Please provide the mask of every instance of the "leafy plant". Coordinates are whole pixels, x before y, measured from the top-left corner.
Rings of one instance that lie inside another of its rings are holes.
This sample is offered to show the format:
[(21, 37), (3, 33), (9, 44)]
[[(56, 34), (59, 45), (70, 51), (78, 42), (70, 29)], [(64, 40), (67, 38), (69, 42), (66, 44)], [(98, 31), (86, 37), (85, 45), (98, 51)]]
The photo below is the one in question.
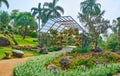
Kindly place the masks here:
[(84, 48), (76, 47), (78, 48), (73, 48), (72, 52), (78, 52), (83, 53), (91, 51), (93, 47), (92, 46), (88, 46)]
[[(37, 57), (30, 58), (26, 63), (22, 64), (19, 65), (14, 68), (14, 74), (17, 76), (42, 76), (40, 75), (47, 76), (107, 76), (107, 74), (112, 73), (110, 74), (114, 74), (119, 70), (116, 70), (120, 68), (120, 63), (114, 63), (106, 65), (104, 64), (97, 65), (92, 68), (88, 68), (84, 70), (81, 70), (81, 68), (76, 68), (69, 71), (63, 70), (62, 70), (58, 72), (50, 71), (46, 69), (45, 65), (46, 63), (50, 63), (52, 61), (56, 58), (60, 56), (62, 54), (58, 53), (60, 54), (56, 53), (58, 54), (55, 53), (55, 54), (42, 55)], [(93, 61), (92, 59), (90, 62)], [(84, 64), (86, 62), (85, 60)], [(80, 61), (82, 62), (81, 59)]]
[(47, 48), (48, 50), (48, 51), (52, 52), (53, 51), (58, 51), (62, 49), (62, 46), (59, 46), (55, 45)]
[(37, 38), (37, 32), (32, 32), (30, 35), (31, 37), (36, 38)]

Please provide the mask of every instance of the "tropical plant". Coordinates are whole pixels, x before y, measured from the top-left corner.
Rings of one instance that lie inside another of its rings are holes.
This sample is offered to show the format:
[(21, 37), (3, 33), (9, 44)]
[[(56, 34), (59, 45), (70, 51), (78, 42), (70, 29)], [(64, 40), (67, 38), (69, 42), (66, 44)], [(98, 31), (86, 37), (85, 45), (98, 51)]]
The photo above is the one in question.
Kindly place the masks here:
[(118, 37), (119, 45), (118, 43), (119, 47), (119, 51), (120, 49), (120, 17), (117, 18), (118, 24), (117, 23), (118, 29)]
[(20, 35), (19, 29), (20, 31), (20, 29), (16, 27), (16, 19), (20, 12), (18, 11), (20, 10), (15, 9), (11, 11), (13, 12), (10, 13), (10, 19), (11, 17), (10, 24), (14, 30), (16, 32), (14, 33), (19, 33)]
[(32, 15), (37, 17), (39, 26), (38, 25), (39, 30), (41, 28), (40, 23), (40, 21), (42, 14), (43, 9), (41, 7), (41, 3), (39, 3), (37, 8), (35, 7), (31, 8), (31, 11), (33, 11)]
[[(60, 56), (62, 54), (58, 53), (60, 54), (56, 53), (58, 54), (55, 53), (55, 54), (42, 55), (37, 57), (30, 58), (25, 64), (21, 64), (14, 68), (14, 74), (17, 76), (35, 76), (33, 75), (40, 76), (40, 75), (47, 76), (107, 76), (107, 74), (111, 73), (113, 74), (117, 72), (115, 71), (118, 71), (120, 67), (120, 63), (115, 63), (109, 64), (105, 65), (107, 64), (102, 64), (94, 66), (93, 68), (88, 68), (86, 69), (85, 67), (85, 70), (83, 70), (79, 67), (68, 71), (64, 70), (58, 71), (60, 72), (51, 71), (47, 70), (45, 65), (48, 63), (49, 63), (55, 59), (56, 58)], [(89, 64), (89, 61), (87, 65), (90, 66), (91, 66), (92, 62), (95, 62), (93, 61), (95, 60), (91, 59)], [(84, 62), (80, 61), (80, 64)]]
[(55, 17), (60, 17), (62, 12), (62, 14), (64, 14), (64, 10), (61, 6), (57, 6), (57, 2), (60, 0), (53, 0), (53, 2), (45, 2), (44, 5), (45, 9), (46, 8), (48, 13), (47, 16), (48, 18)]
[(97, 14), (96, 15), (100, 13), (101, 12), (101, 8), (100, 10), (101, 5), (98, 3), (95, 2), (98, 0), (86, 0), (80, 3), (82, 12), (85, 14), (89, 15), (93, 14), (93, 15)]
[(10, 20), (10, 16), (9, 15), (7, 12), (1, 12), (0, 17), (0, 29), (4, 35), (10, 37), (13, 41), (15, 44), (16, 45), (18, 45), (18, 43), (14, 37), (14, 32), (13, 28), (9, 25)]
[(88, 33), (86, 33), (89, 37), (92, 42), (95, 42), (95, 49), (98, 45), (98, 40), (101, 34), (105, 34), (106, 33), (109, 26), (109, 21), (104, 19), (103, 17), (102, 17), (105, 11), (101, 11), (100, 6), (100, 4), (95, 2), (97, 1), (95, 0), (85, 0), (85, 1), (81, 3), (81, 7), (82, 11), (83, 12), (79, 13), (78, 19), (79, 17), (80, 22), (82, 22), (87, 29)]
[[(31, 10), (32, 12), (33, 10), (32, 15), (38, 19), (38, 31), (43, 27), (40, 25), (40, 23), (42, 21), (44, 24), (47, 20), (46, 15), (44, 11), (45, 11), (45, 9), (41, 7), (41, 3), (39, 3), (37, 8), (35, 7), (31, 8)], [(38, 32), (38, 35), (39, 44), (41, 44), (40, 38), (40, 32)], [(39, 19), (43, 19), (41, 20)], [(42, 25), (43, 25), (43, 24), (42, 23)], [(42, 46), (43, 45), (41, 45), (41, 46)]]
[(9, 7), (9, 5), (8, 0), (0, 0), (0, 6), (1, 8), (3, 2), (7, 7), (8, 9)]
[(118, 46), (119, 42), (118, 41), (117, 34), (110, 34), (107, 38), (107, 48), (115, 51), (118, 50)]
[[(17, 16), (16, 21), (16, 25), (17, 27), (22, 29), (23, 34), (23, 38), (24, 40), (26, 36), (28, 31), (34, 27), (36, 27), (35, 23), (36, 23), (34, 17), (30, 14), (32, 13), (26, 12), (22, 12), (24, 13), (21, 13)], [(35, 28), (33, 31), (36, 29), (38, 28)]]

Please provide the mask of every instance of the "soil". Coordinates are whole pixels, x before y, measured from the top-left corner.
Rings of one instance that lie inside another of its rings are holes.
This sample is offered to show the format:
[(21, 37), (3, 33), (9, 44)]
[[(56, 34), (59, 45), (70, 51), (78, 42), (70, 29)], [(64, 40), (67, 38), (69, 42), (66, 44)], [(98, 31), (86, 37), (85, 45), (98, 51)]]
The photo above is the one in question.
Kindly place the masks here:
[(13, 68), (20, 63), (22, 63), (27, 62), (25, 61), (29, 58), (17, 58), (17, 59), (3, 60), (0, 61), (0, 76), (13, 76)]

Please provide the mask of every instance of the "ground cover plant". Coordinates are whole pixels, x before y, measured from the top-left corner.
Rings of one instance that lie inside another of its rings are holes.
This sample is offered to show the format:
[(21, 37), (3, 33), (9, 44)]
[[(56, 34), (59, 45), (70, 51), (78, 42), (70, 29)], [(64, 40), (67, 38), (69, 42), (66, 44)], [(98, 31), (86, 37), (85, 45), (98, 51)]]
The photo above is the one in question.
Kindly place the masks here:
[(51, 70), (51, 71), (46, 69), (45, 65), (47, 64), (45, 63), (49, 63), (54, 61), (54, 59), (59, 57), (62, 55), (59, 53), (60, 54), (56, 53), (58, 54), (54, 53), (56, 54), (51, 54), (43, 55), (36, 57), (34, 57), (28, 60), (25, 64), (21, 64), (15, 67), (14, 70), (14, 74), (17, 76), (34, 76), (32, 75), (39, 76), (41, 75), (46, 76), (106, 76), (111, 73), (111, 74), (115, 74), (120, 68), (120, 63), (112, 63), (105, 65), (107, 64), (101, 64), (97, 65), (92, 68), (86, 68), (80, 69), (82, 68), (78, 67), (74, 69), (68, 70), (64, 70), (58, 71), (56, 72)]

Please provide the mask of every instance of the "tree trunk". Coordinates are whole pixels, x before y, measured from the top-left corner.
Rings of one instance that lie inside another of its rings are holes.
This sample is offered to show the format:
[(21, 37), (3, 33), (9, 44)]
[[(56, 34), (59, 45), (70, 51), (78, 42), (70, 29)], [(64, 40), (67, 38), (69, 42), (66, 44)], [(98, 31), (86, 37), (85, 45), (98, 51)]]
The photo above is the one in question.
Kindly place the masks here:
[(98, 38), (96, 38), (95, 45), (95, 50), (97, 48), (98, 44)]
[(23, 36), (23, 41), (25, 39), (27, 31), (27, 26), (25, 26), (25, 28)]
[(16, 45), (18, 45), (18, 43), (14, 37), (13, 33), (12, 35), (8, 35), (12, 40), (15, 44)]
[(40, 45), (41, 47), (42, 45), (41, 46), (40, 34), (40, 19), (38, 19), (38, 41)]

